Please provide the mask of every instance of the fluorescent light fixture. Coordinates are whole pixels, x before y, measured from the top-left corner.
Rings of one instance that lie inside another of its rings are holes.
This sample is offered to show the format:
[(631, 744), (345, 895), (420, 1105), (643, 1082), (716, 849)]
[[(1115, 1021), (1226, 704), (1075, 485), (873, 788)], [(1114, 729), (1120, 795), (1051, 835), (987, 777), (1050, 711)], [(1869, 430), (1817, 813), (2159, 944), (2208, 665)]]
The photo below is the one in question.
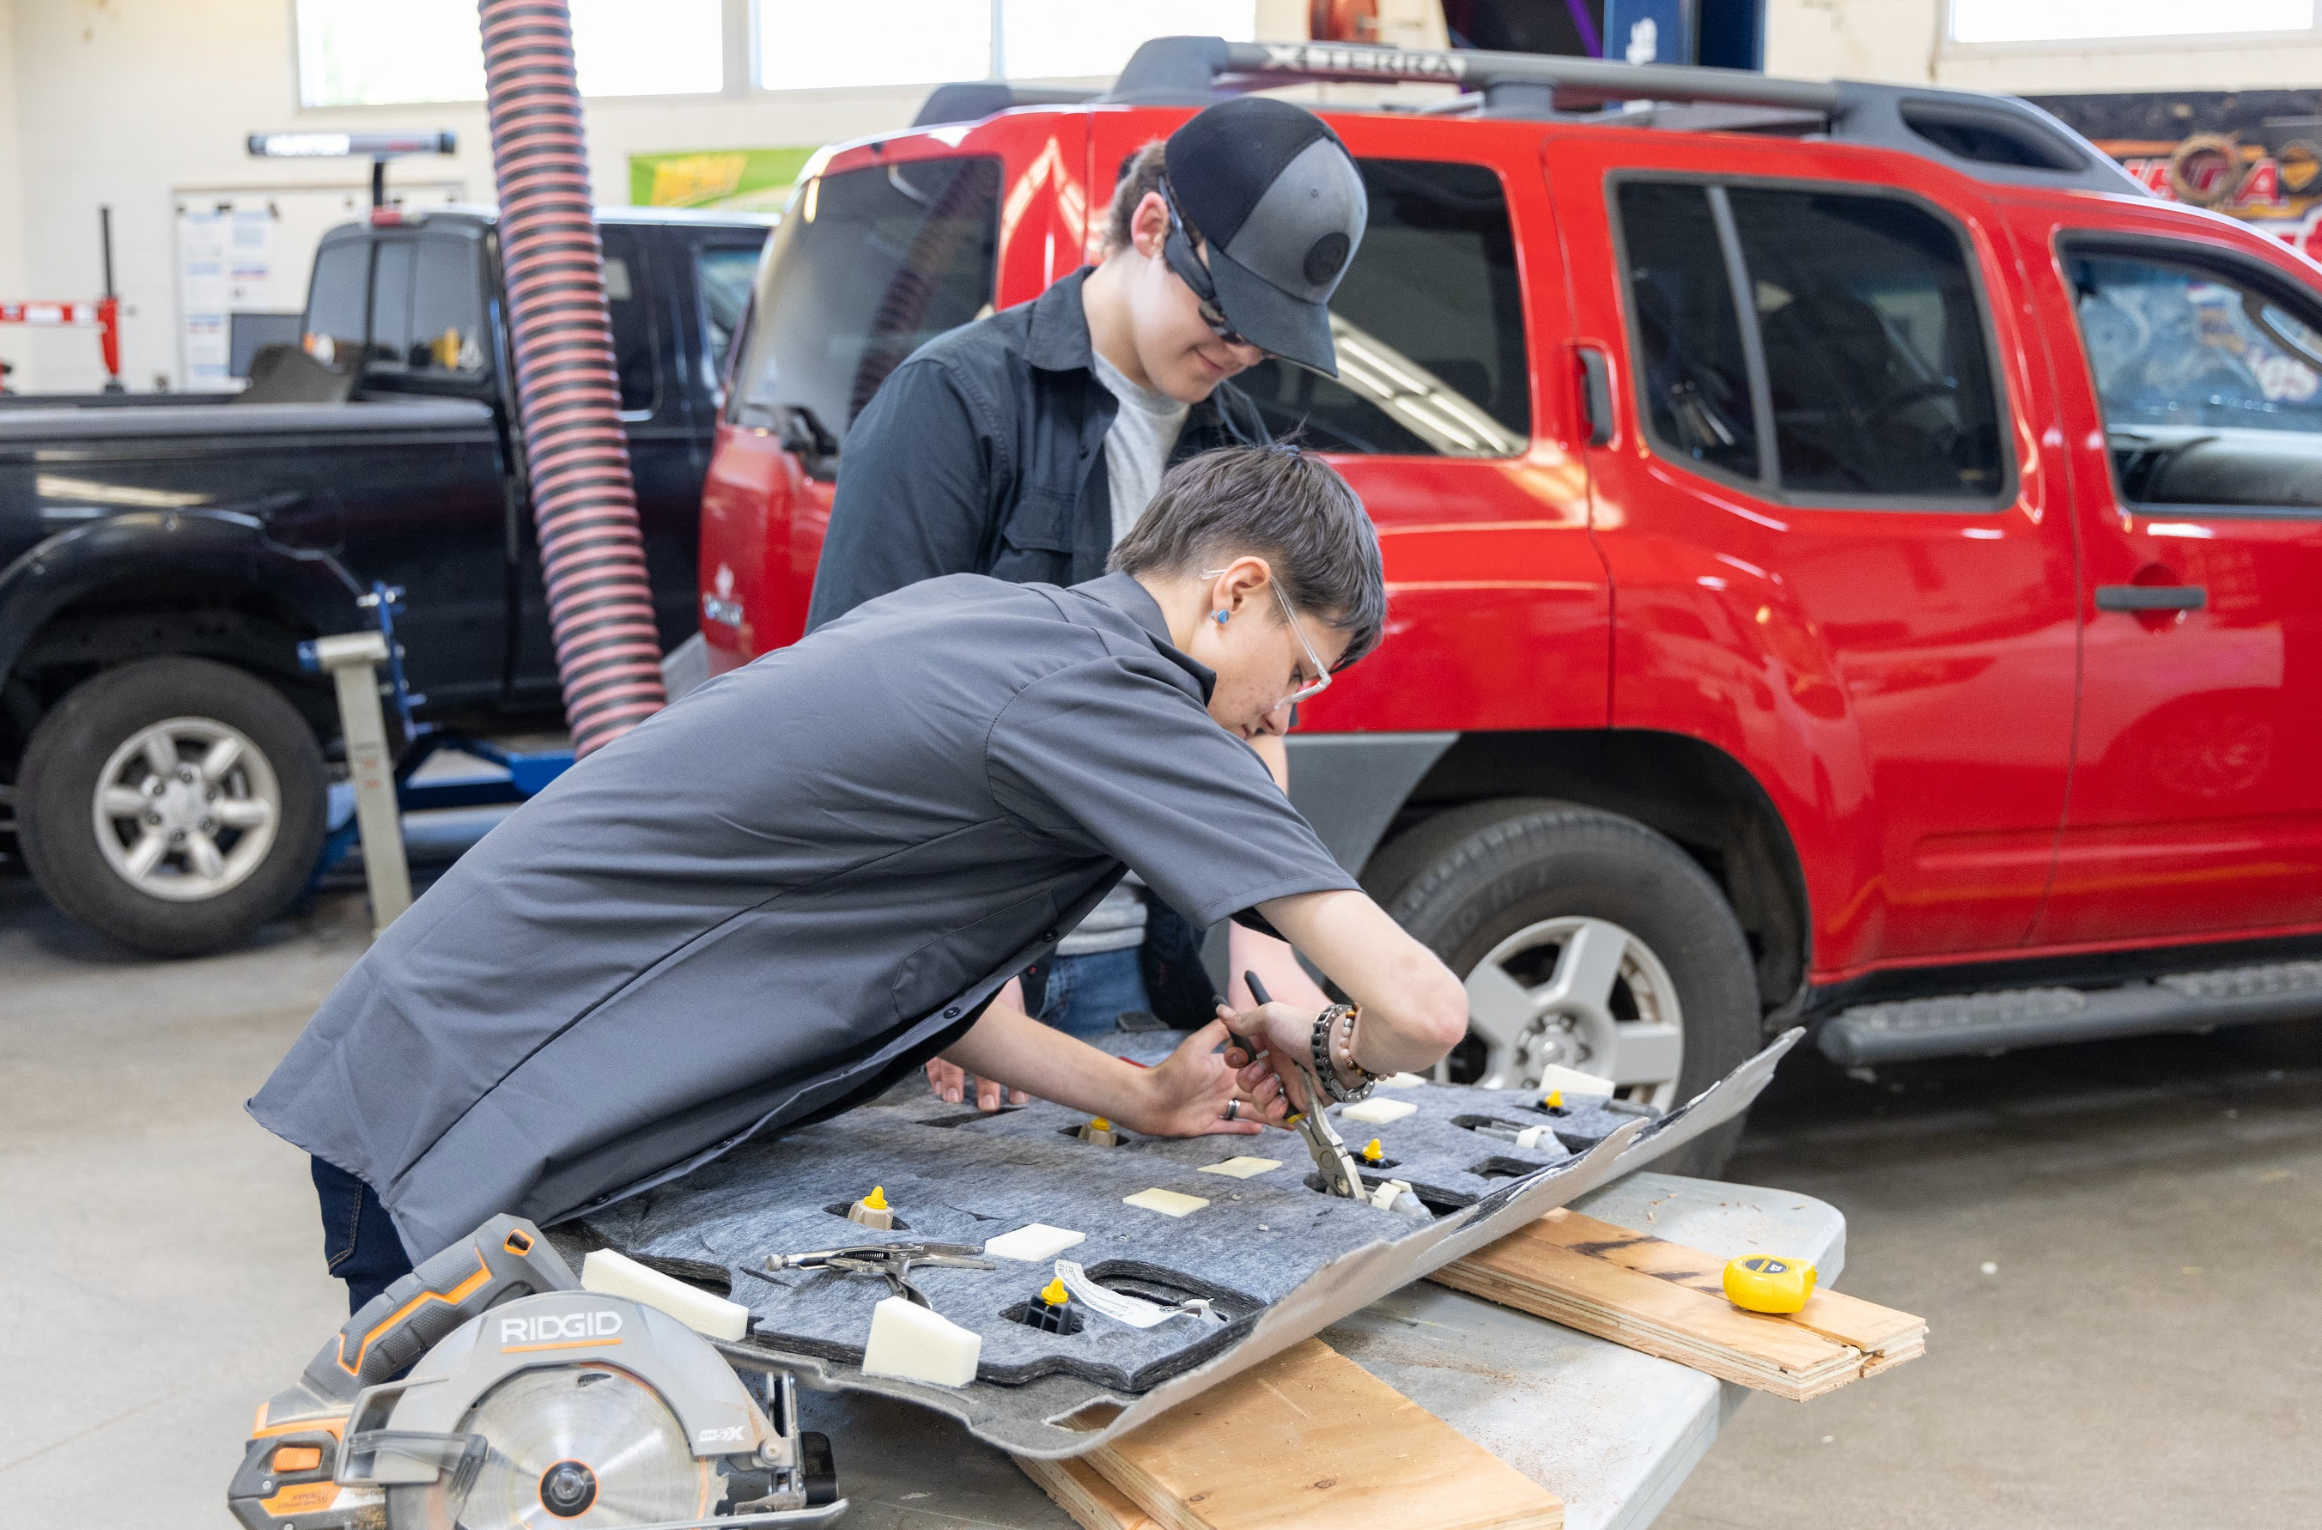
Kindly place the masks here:
[(394, 157), (416, 154), (454, 154), (457, 149), (456, 133), (445, 131), (419, 134), (359, 134), (332, 132), (253, 133), (248, 137), (248, 151), (252, 156), (289, 158)]

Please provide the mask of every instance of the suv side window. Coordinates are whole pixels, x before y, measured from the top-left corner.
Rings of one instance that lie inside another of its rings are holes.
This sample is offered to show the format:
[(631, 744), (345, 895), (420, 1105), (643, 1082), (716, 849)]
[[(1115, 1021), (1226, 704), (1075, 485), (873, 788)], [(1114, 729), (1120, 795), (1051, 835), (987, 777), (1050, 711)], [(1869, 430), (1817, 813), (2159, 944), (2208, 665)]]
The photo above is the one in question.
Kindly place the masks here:
[(1635, 363), (1646, 401), (1650, 433), (1664, 454), (1703, 463), (1749, 479), (1760, 476), (1759, 451), (1742, 332), (1707, 187), (1633, 181), (1618, 188), (1636, 345)]
[[(1894, 196), (1739, 185), (1695, 187), (1637, 182), (1621, 186), (1619, 200), (1649, 433), (1666, 456), (1706, 463), (1780, 491), (1812, 496), (1991, 503), (2005, 483), (2005, 436), (1982, 310), (1961, 239), (1941, 218), (1913, 202)], [(1712, 265), (1722, 270), (1729, 298), (1713, 297)]]
[(741, 325), (761, 255), (761, 246), (713, 244), (699, 247), (696, 252), (696, 284), (701, 300), (707, 373), (713, 382), (722, 374), (734, 331)]
[(1365, 159), (1358, 162), (1369, 200), (1369, 222), (1358, 251), (1330, 306), (1340, 375), (1335, 381), (1280, 361), (1265, 361), (1233, 380), (1257, 403), (1270, 428), (1326, 452), (1504, 458), (1525, 450), (1531, 429), (1530, 378), (1513, 236), (1503, 188), (1492, 169), (1473, 164)]
[(658, 407), (660, 374), (659, 342), (644, 263), (647, 252), (631, 230), (615, 226), (601, 227), (606, 291), (621, 410), (624, 414), (650, 414)]
[(965, 156), (866, 168), (815, 177), (795, 196), (758, 271), (751, 318), (730, 404), (733, 419), (744, 425), (786, 429), (796, 421), (817, 444), (818, 471), (885, 377), (919, 345), (990, 310), (995, 290), (1002, 171), (998, 158)]
[(2065, 263), (2122, 497), (2128, 501), (2311, 509), (2322, 503), (2315, 470), (2322, 465), (2322, 319), (2306, 301), (2257, 277), (2148, 253), (2068, 250)]

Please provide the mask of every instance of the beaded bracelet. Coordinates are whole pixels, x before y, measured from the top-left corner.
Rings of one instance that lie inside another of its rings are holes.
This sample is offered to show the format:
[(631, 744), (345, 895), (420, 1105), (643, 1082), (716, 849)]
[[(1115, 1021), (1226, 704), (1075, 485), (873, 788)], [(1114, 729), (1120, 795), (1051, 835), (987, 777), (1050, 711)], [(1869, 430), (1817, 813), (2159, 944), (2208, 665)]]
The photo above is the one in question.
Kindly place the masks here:
[[(1359, 1006), (1340, 1004), (1325, 1009), (1317, 1016), (1310, 1043), (1315, 1073), (1324, 1090), (1337, 1103), (1351, 1103), (1367, 1098), (1374, 1090), (1379, 1076), (1363, 1068), (1354, 1058), (1352, 1041), (1355, 1024), (1359, 1016)], [(1351, 1088), (1340, 1083), (1340, 1051), (1334, 1040), (1343, 1024), (1344, 1034), (1344, 1071), (1357, 1075), (1362, 1082)]]

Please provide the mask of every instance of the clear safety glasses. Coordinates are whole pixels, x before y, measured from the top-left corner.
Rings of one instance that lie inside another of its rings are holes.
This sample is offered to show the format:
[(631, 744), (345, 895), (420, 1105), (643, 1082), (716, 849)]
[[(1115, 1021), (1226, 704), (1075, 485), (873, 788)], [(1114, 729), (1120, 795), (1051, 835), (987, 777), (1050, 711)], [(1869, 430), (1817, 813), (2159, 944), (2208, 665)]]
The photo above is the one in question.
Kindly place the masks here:
[[(1286, 623), (1297, 639), (1316, 678), (1303, 686), (1298, 686), (1278, 705), (1296, 705), (1311, 699), (1326, 690), (1332, 682), (1333, 676), (1306, 636), (1296, 611), (1287, 597), (1280, 579), (1275, 577), (1270, 582), (1280, 604)], [(1221, 576), (1226, 570), (1203, 570), (1200, 577), (1213, 578)]]

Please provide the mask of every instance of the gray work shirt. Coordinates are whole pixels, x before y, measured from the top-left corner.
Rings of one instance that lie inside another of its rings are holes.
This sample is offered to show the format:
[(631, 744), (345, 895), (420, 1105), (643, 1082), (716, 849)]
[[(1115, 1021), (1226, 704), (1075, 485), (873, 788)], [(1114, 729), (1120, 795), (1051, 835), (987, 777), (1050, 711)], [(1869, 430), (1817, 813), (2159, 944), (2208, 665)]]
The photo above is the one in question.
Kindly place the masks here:
[(1204, 710), (1214, 675), (1172, 646), (1158, 606), (1134, 580), (1117, 574), (1068, 589), (958, 574), (903, 589), (707, 685), (580, 763), (492, 831), (383, 935), (329, 996), (249, 1108), (266, 1127), (372, 1185), (414, 1257), (426, 1257), (502, 1210), (550, 1223), (651, 1187), (719, 1155), (752, 1134), (832, 1113), (881, 1089), (957, 1038), (1011, 975), (1040, 960), (1128, 868), (1198, 927), (1277, 897), (1354, 886), (1251, 751)]

